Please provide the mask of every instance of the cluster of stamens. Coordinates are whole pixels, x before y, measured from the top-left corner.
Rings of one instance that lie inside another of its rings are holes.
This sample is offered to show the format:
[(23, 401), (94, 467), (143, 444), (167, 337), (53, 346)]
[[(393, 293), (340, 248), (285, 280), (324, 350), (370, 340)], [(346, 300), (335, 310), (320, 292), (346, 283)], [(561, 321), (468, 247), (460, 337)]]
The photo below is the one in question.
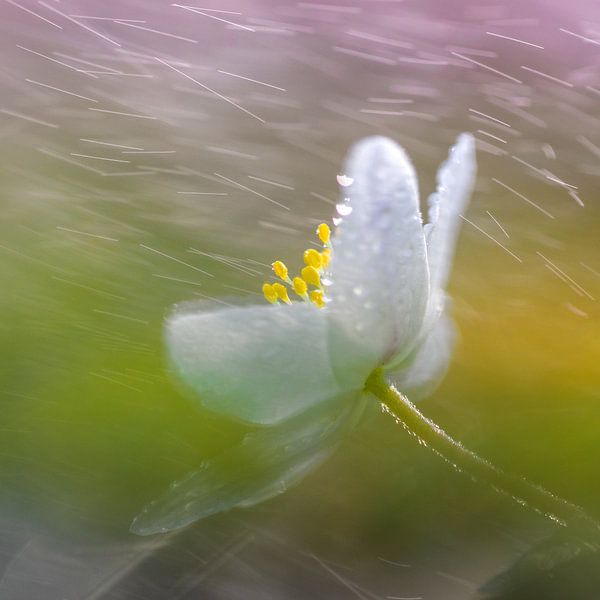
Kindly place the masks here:
[(291, 304), (287, 288), (284, 283), (298, 296), (305, 301), (313, 304), (319, 308), (324, 308), (326, 300), (321, 279), (322, 274), (329, 264), (331, 259), (331, 245), (330, 241), (331, 233), (329, 226), (322, 222), (316, 230), (317, 236), (324, 246), (321, 252), (313, 248), (305, 250), (303, 256), (305, 266), (301, 269), (299, 277), (290, 278), (286, 265), (280, 261), (276, 261), (271, 265), (275, 275), (280, 281), (273, 283), (265, 283), (262, 288), (264, 296), (271, 304), (277, 304), (281, 301), (286, 304)]

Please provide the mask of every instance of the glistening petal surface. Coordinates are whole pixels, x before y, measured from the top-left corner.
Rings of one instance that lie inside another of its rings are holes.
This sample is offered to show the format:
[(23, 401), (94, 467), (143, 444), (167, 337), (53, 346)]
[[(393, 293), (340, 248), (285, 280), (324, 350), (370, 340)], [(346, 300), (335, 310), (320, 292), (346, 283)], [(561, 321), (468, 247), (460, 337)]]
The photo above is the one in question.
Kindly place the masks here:
[[(371, 360), (371, 369), (399, 352), (405, 352), (415, 340), (421, 328), (428, 297), (429, 281), (426, 258), (425, 242), (418, 200), (417, 180), (412, 166), (404, 151), (392, 141), (383, 137), (371, 137), (360, 142), (351, 150), (344, 173), (355, 180), (351, 186), (343, 189), (348, 198), (343, 214), (349, 212), (337, 229), (333, 244), (333, 259), (331, 265), (332, 286), (326, 292), (331, 299), (330, 318), (344, 327), (346, 336), (360, 344), (365, 360)], [(339, 340), (333, 339), (332, 346), (334, 356), (345, 351)]]
[[(418, 347), (409, 361), (399, 365), (392, 378), (402, 391), (414, 398), (430, 393), (445, 373), (450, 360), (455, 336), (454, 326), (448, 315), (449, 303), (445, 289), (452, 265), (456, 241), (461, 224), (460, 214), (465, 210), (473, 188), (476, 173), (475, 146), (473, 137), (469, 134), (461, 134), (437, 173), (437, 190), (429, 198), (429, 222), (425, 227), (430, 278), (430, 294), (428, 307)], [(395, 370), (396, 366), (390, 363), (389, 370)]]
[(398, 389), (409, 396), (413, 401), (418, 400), (432, 393), (435, 388), (445, 375), (452, 355), (456, 334), (454, 324), (450, 318), (444, 314), (438, 318), (434, 326), (416, 350), (414, 356), (408, 358), (405, 365), (401, 365), (398, 369), (389, 374), (390, 379)]
[(174, 483), (164, 495), (146, 507), (133, 523), (131, 529), (135, 534), (146, 535), (182, 528), (195, 521), (235, 507), (249, 507), (282, 493), (300, 480), (329, 456), (339, 438), (356, 424), (364, 409), (364, 401), (360, 392), (332, 399), (279, 425), (260, 429), (245, 436), (240, 444), (202, 464), (199, 470)]
[(277, 423), (356, 386), (360, 389), (361, 383), (350, 377), (339, 382), (332, 371), (328, 343), (328, 324), (322, 311), (307, 303), (299, 303), (288, 306), (275, 306), (267, 305), (225, 308), (218, 310), (176, 314), (167, 320), (166, 339), (171, 361), (179, 377), (196, 393), (200, 403), (210, 410), (248, 422), (267, 425)]
[(475, 142), (470, 134), (463, 133), (458, 138), (456, 143), (451, 149), (447, 159), (441, 166), (437, 175), (437, 190), (428, 198), (428, 223), (425, 228), (427, 243), (427, 250), (432, 292), (445, 289), (452, 264), (456, 242), (461, 223), (460, 215), (465, 210), (473, 188), (476, 173)]

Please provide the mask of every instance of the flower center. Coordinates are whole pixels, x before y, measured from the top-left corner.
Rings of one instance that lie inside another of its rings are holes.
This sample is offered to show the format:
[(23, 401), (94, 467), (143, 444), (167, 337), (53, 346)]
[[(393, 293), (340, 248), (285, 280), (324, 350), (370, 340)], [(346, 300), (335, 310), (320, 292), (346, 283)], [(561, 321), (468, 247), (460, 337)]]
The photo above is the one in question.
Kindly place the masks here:
[(275, 275), (280, 281), (272, 283), (264, 283), (262, 289), (265, 298), (272, 304), (277, 304), (281, 301), (286, 304), (291, 304), (287, 287), (280, 282), (286, 283), (294, 293), (305, 301), (313, 304), (320, 308), (324, 308), (327, 300), (325, 296), (321, 279), (322, 273), (330, 263), (332, 250), (330, 241), (331, 231), (327, 224), (321, 223), (316, 230), (317, 236), (324, 246), (321, 252), (313, 248), (305, 250), (303, 256), (305, 266), (301, 269), (300, 274), (292, 279), (285, 264), (281, 261), (276, 261), (271, 265)]

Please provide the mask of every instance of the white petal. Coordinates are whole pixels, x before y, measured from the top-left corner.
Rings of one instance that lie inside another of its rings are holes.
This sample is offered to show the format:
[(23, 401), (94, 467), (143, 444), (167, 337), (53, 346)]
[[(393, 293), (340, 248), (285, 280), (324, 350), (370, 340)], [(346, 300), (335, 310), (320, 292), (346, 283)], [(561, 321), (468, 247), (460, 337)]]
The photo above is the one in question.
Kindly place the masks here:
[(360, 391), (350, 395), (342, 395), (279, 425), (261, 429), (247, 435), (239, 445), (203, 463), (200, 469), (175, 482), (164, 495), (149, 505), (136, 518), (131, 528), (134, 533), (146, 535), (178, 529), (205, 517), (237, 507), (250, 507), (279, 494), (298, 482), (325, 459), (331, 453), (340, 437), (354, 426), (362, 414), (365, 405)]
[(402, 364), (389, 364), (390, 369), (394, 369), (399, 365), (401, 370), (394, 375), (401, 390), (408, 394), (421, 396), (431, 392), (445, 373), (452, 351), (454, 336), (454, 327), (446, 312), (448, 300), (445, 292), (445, 288), (452, 264), (456, 241), (461, 223), (460, 215), (466, 208), (474, 183), (476, 172), (475, 150), (474, 139), (470, 134), (462, 134), (450, 151), (448, 158), (439, 169), (437, 177), (437, 191), (429, 197), (429, 222), (425, 227), (428, 260), (430, 275), (430, 297), (420, 342), (411, 362), (407, 360)]
[(446, 373), (451, 358), (456, 336), (455, 328), (451, 319), (444, 315), (439, 318), (434, 326), (412, 357), (407, 357), (405, 363), (397, 371), (390, 373), (390, 378), (397, 388), (408, 396), (413, 401), (429, 395), (439, 383)]
[(166, 334), (168, 350), (176, 372), (185, 383), (196, 392), (200, 403), (209, 409), (245, 421), (262, 424), (276, 423), (347, 390), (361, 388), (362, 383), (351, 377), (345, 378), (339, 383), (332, 371), (328, 345), (328, 325), (324, 317), (324, 312), (309, 304), (299, 303), (288, 306), (273, 306), (266, 304), (258, 306), (234, 307), (211, 311), (175, 315), (166, 322)]
[(432, 292), (445, 289), (452, 263), (456, 241), (461, 222), (460, 214), (465, 210), (473, 188), (476, 172), (475, 143), (471, 134), (461, 134), (450, 151), (448, 158), (439, 169), (437, 176), (437, 190), (429, 198), (428, 224), (425, 228), (427, 241), (427, 250)]
[[(404, 151), (391, 140), (381, 137), (372, 137), (359, 142), (351, 151), (344, 172), (355, 181), (343, 191), (353, 209), (337, 229), (333, 242), (333, 257), (331, 265), (331, 278), (333, 283), (327, 292), (332, 301), (328, 307), (332, 319), (343, 327), (347, 337), (360, 343), (365, 357), (371, 359), (373, 368), (395, 355), (409, 350), (421, 328), (428, 295), (429, 278), (427, 268), (425, 242), (418, 202), (417, 182), (413, 167)], [(338, 348), (347, 342), (334, 340), (333, 349)]]

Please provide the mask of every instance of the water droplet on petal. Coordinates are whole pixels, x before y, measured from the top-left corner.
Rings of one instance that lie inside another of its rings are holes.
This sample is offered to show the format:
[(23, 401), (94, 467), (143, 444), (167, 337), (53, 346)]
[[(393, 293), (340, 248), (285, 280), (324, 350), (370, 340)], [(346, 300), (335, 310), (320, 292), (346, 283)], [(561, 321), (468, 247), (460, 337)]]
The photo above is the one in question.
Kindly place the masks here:
[(345, 175), (337, 175), (337, 181), (340, 186), (345, 187), (351, 186), (354, 180), (354, 179)]
[(343, 216), (347, 216), (351, 214), (353, 209), (352, 208), (352, 207), (347, 204), (341, 203), (340, 203), (336, 205), (336, 209), (339, 215), (340, 214), (343, 218)]

